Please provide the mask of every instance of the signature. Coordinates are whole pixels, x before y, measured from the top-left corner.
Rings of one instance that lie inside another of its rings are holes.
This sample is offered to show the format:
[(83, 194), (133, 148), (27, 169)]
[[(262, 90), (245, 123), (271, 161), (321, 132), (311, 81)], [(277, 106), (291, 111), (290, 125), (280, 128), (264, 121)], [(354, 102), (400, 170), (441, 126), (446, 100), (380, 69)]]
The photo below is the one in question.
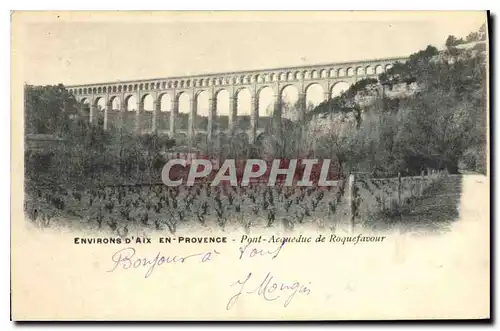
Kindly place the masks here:
[(120, 250), (114, 253), (111, 258), (114, 265), (108, 272), (112, 272), (119, 268), (125, 269), (136, 268), (147, 268), (146, 271), (145, 278), (148, 278), (153, 272), (156, 266), (160, 266), (164, 264), (173, 264), (184, 263), (189, 260), (194, 260), (203, 263), (210, 261), (214, 255), (221, 254), (215, 250), (180, 256), (174, 255), (166, 256), (159, 252), (157, 254), (154, 258), (138, 257), (136, 255), (136, 249), (132, 247), (128, 247)]
[[(255, 278), (251, 272), (242, 280), (238, 280), (230, 286), (235, 286), (238, 288), (238, 292), (229, 299), (226, 306), (226, 310), (230, 310), (236, 303), (242, 294), (255, 294), (267, 301), (275, 301), (280, 299), (284, 300), (283, 304), (284, 308), (288, 306), (297, 293), (303, 295), (308, 295), (311, 293), (311, 289), (307, 286), (297, 281), (293, 282), (286, 282), (275, 280), (275, 278), (269, 271), (266, 275), (263, 280), (256, 280), (257, 286), (254, 288), (250, 287), (248, 291), (248, 287), (252, 285), (246, 283), (253, 282)], [(309, 283), (306, 285), (310, 285), (310, 281)]]

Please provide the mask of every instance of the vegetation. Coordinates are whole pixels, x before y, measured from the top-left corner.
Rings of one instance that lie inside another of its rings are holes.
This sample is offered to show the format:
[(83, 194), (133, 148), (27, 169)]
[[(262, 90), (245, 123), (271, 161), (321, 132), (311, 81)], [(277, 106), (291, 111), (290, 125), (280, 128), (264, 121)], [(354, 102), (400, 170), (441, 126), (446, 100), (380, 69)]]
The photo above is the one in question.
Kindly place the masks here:
[(88, 121), (88, 115), (78, 109), (75, 99), (67, 93), (62, 85), (41, 87), (25, 86), (26, 106), (25, 114), (26, 134), (50, 134), (55, 138), (62, 139), (63, 144), (51, 145), (47, 146), (43, 152), (25, 149), (25, 173), (27, 186), (40, 184), (52, 186), (57, 186), (61, 185), (65, 187), (103, 185), (107, 183), (120, 183), (150, 181), (160, 181), (160, 173), (165, 161), (162, 152), (174, 145), (175, 141), (167, 137), (151, 134), (136, 136), (129, 132), (112, 127), (104, 131), (102, 122), (97, 125), (91, 125)]
[[(327, 116), (336, 120), (336, 127), (320, 138), (322, 149), (336, 156), (346, 170), (375, 173), (384, 171), (394, 174), (404, 172), (418, 175), (424, 169), (445, 169), (452, 173), (457, 173), (459, 167), (482, 172), (486, 172), (487, 106), (487, 55), (484, 47), (462, 48), (449, 47), (443, 52), (429, 45), (426, 49), (411, 55), (405, 63), (398, 63), (378, 77), (378, 81), (373, 79), (360, 80), (339, 96), (321, 104), (309, 114), (310, 126), (316, 119)], [(470, 36), (480, 36), (479, 32)], [(345, 123), (351, 121), (351, 126)]]
[[(99, 228), (106, 223), (114, 231), (119, 221), (125, 220), (175, 231), (177, 225), (186, 220), (197, 220), (204, 225), (211, 220), (223, 228), (230, 217), (246, 222), (253, 217), (269, 225), (277, 221), (290, 228), (305, 221), (315, 222), (326, 214), (332, 217), (339, 215), (345, 180), (338, 181), (340, 186), (327, 192), (306, 190), (291, 192), (278, 187), (275, 192), (261, 187), (254, 187), (244, 191), (219, 189), (213, 191), (206, 186), (181, 191), (154, 185), (123, 187), (119, 185), (158, 183), (166, 157), (163, 152), (173, 147), (187, 145), (209, 156), (240, 159), (268, 157), (279, 158), (313, 157), (336, 159), (341, 173), (360, 172), (367, 173), (371, 179), (359, 183), (359, 195), (367, 190), (377, 208), (392, 211), (393, 197), (373, 192), (391, 188), (387, 182), (373, 177), (420, 176), (424, 170), (445, 170), (449, 173), (457, 173), (460, 168), (485, 173), (487, 164), (487, 55), (484, 41), (486, 32), (484, 26), (478, 31), (470, 34), (464, 39), (450, 36), (443, 51), (431, 46), (412, 55), (403, 63), (397, 63), (375, 79), (371, 78), (358, 81), (342, 94), (315, 107), (308, 106), (305, 117), (300, 117), (302, 102), (282, 105), (282, 114), (274, 114), (263, 123), (264, 133), (259, 135), (254, 144), (250, 143), (246, 132), (250, 125), (250, 117), (241, 116), (235, 132), (217, 135), (211, 142), (198, 134), (191, 143), (163, 135), (152, 134), (138, 135), (110, 125), (104, 131), (101, 117), (97, 116), (97, 124), (88, 124), (88, 110), (82, 109), (62, 85), (25, 87), (25, 134), (49, 134), (62, 139), (63, 143), (51, 145), (42, 152), (27, 148), (25, 154), (26, 195), (32, 206), (26, 209), (31, 218), (46, 226), (54, 214), (72, 215), (95, 221)], [(399, 204), (410, 198), (421, 198), (425, 187), (416, 181), (400, 184)], [(198, 125), (206, 125), (205, 118), (198, 118)], [(470, 47), (456, 47), (466, 43), (476, 43)], [(188, 118), (184, 115), (179, 121), (187, 124)], [(42, 208), (47, 212), (42, 216), (36, 216)], [(119, 187), (105, 188), (108, 183)]]

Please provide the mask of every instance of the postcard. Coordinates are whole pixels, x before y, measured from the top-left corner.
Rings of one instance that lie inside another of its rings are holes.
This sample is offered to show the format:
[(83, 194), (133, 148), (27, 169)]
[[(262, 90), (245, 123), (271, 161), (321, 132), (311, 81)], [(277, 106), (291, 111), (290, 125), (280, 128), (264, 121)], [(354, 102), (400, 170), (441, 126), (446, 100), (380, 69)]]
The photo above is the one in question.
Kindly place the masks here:
[(490, 235), (489, 28), (487, 11), (353, 11), (149, 11), (60, 11), (13, 11), (11, 17), (12, 36), (11, 239), (11, 318), (16, 321), (241, 321), (490, 319)]

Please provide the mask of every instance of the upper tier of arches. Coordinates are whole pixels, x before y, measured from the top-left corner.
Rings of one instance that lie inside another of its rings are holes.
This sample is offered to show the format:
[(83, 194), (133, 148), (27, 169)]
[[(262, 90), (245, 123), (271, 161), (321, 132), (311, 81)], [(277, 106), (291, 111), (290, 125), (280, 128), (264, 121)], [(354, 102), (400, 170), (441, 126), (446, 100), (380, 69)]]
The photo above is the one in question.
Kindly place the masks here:
[(91, 84), (79, 86), (68, 86), (69, 92), (74, 95), (110, 94), (138, 92), (192, 89), (195, 88), (207, 88), (214, 89), (218, 91), (225, 87), (234, 86), (242, 86), (261, 85), (291, 82), (327, 80), (331, 79), (336, 80), (344, 78), (353, 78), (366, 77), (382, 73), (390, 68), (396, 62), (405, 60), (402, 58), (397, 59), (390, 59), (353, 64), (320, 66), (316, 68), (295, 68), (268, 70), (253, 72), (232, 73), (212, 75), (159, 79), (130, 82), (98, 84)]

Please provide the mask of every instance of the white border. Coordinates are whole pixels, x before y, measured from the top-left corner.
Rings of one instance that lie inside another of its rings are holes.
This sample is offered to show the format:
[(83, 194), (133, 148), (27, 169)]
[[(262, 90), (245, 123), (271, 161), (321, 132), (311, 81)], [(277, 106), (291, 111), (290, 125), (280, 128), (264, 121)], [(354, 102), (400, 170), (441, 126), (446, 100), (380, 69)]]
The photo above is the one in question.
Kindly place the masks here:
[[(433, 0), (405, 1), (379, 1), (367, 0), (354, 2), (350, 1), (337, 1), (333, 4), (323, 0), (289, 1), (278, 3), (272, 3), (268, 0), (236, 1), (232, 0), (186, 0), (175, 2), (170, 1), (162, 3), (149, 0), (123, 0), (114, 2), (89, 0), (81, 1), (56, 1), (52, 0), (36, 1), (17, 0), (13, 3), (1, 2), (2, 12), (0, 27), (2, 66), (2, 79), (0, 79), (0, 88), (3, 93), (0, 105), (0, 148), (3, 156), (0, 165), (0, 206), (2, 233), (5, 237), (2, 242), (1, 264), (3, 272), (1, 273), (0, 300), (2, 316), (1, 330), (13, 329), (15, 325), (9, 321), (10, 307), (10, 275), (6, 270), (10, 260), (10, 87), (10, 10), (17, 10), (189, 10), (481, 10), (490, 9), (493, 13), (499, 13), (499, 0), (485, 0), (456, 0), (452, 2), (440, 2)], [(124, 327), (121, 325), (79, 325), (80, 328), (91, 328), (96, 331), (108, 327)], [(428, 330), (433, 330), (444, 326), (421, 325), (416, 327)], [(500, 127), (500, 117), (497, 113), (493, 127)], [(492, 43), (498, 45), (498, 34), (494, 33)], [(500, 207), (500, 200), (498, 193), (493, 204)], [(498, 90), (498, 81), (491, 93), (493, 98)], [(338, 327), (358, 328), (361, 326), (345, 325), (334, 325)], [(498, 64), (498, 50), (495, 46), (496, 52), (494, 62)], [(252, 326), (261, 330), (269, 326), (259, 325)], [(496, 224), (495, 239), (500, 225)], [(494, 155), (498, 154), (498, 142), (495, 149)], [(60, 328), (70, 328), (70, 325), (61, 325)], [(498, 305), (496, 305), (497, 310), (494, 314), (498, 319)], [(129, 328), (135, 329), (142, 327), (135, 325)], [(498, 165), (500, 160), (496, 159), (494, 164)], [(177, 328), (173, 325), (168, 325), (169, 328)], [(482, 326), (469, 326), (476, 329)], [(496, 71), (491, 75), (496, 78)], [(499, 262), (496, 258), (495, 265)]]

